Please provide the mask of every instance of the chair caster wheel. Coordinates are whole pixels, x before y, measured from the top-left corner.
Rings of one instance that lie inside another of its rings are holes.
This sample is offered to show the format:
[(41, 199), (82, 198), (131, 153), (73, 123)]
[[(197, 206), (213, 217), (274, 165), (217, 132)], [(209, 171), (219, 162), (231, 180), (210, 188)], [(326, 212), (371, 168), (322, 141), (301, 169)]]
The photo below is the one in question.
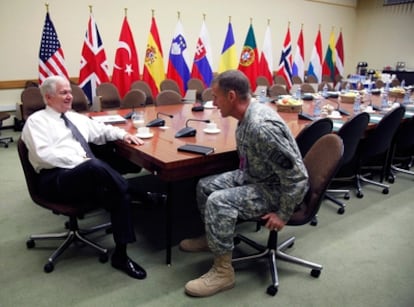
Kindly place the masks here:
[(107, 253), (103, 253), (99, 255), (99, 260), (101, 263), (105, 263), (107, 262), (109, 258)]
[(357, 195), (356, 193), (357, 198), (363, 198), (363, 196), (364, 196), (362, 192), (357, 192)]
[(267, 289), (266, 293), (272, 296), (275, 296), (277, 294), (278, 288), (276, 286), (272, 285), (270, 285)]
[(393, 177), (389, 177), (387, 181), (392, 184), (393, 183), (395, 182), (395, 178)]
[(388, 188), (384, 188), (382, 192), (384, 194), (388, 194), (389, 193), (389, 189)]
[(65, 229), (69, 229), (70, 227), (69, 223), (67, 220), (64, 224)]
[(341, 207), (337, 210), (337, 213), (341, 215), (345, 213), (345, 208)]
[(30, 249), (35, 247), (35, 241), (32, 239), (30, 239), (26, 241), (26, 246), (29, 250)]
[(310, 225), (315, 226), (319, 225), (318, 224), (318, 220), (316, 219), (312, 219), (310, 223)]
[(240, 238), (236, 237), (234, 237), (233, 240), (234, 245), (236, 245), (240, 244), (241, 241)]
[(106, 235), (107, 234), (112, 234), (113, 232), (112, 227), (108, 228), (105, 230)]
[(349, 200), (350, 198), (350, 194), (348, 193), (347, 192), (344, 196), (345, 201), (346, 200)]
[(45, 273), (49, 273), (53, 271), (54, 269), (54, 264), (52, 262), (48, 262), (48, 263), (44, 265), (44, 271)]
[(321, 272), (320, 270), (313, 269), (310, 274), (312, 277), (317, 278), (320, 276)]

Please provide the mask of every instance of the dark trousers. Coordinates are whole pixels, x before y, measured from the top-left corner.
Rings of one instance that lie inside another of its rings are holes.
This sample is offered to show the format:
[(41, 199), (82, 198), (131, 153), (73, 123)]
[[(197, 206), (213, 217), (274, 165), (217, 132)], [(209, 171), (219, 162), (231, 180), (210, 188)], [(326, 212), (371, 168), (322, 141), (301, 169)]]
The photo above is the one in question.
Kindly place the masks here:
[(69, 202), (81, 205), (87, 203), (91, 203), (96, 204), (96, 207), (102, 207), (106, 209), (110, 212), (114, 239), (116, 243), (121, 244), (131, 243), (135, 241), (135, 234), (132, 220), (128, 182), (116, 171), (104, 161), (97, 159), (89, 159), (72, 169), (66, 169), (56, 168), (49, 170), (41, 170), (39, 183), (40, 181), (39, 192), (46, 198), (65, 202)]

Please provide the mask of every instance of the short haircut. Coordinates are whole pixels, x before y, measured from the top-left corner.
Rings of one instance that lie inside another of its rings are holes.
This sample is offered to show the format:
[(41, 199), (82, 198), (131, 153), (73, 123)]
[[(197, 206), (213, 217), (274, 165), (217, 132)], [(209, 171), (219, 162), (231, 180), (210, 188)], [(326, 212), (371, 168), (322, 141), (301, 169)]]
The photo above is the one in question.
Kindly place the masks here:
[(240, 99), (244, 100), (248, 99), (251, 91), (250, 84), (248, 79), (242, 71), (236, 70), (229, 70), (220, 74), (213, 80), (213, 84), (217, 84), (220, 89), (226, 93), (230, 91), (230, 90), (234, 90)]
[(59, 82), (68, 82), (66, 78), (58, 75), (54, 75), (56, 76), (51, 76), (46, 78), (40, 86), (40, 91), (44, 100), (46, 100), (45, 99), (46, 94), (52, 95), (50, 94), (56, 94), (56, 84)]

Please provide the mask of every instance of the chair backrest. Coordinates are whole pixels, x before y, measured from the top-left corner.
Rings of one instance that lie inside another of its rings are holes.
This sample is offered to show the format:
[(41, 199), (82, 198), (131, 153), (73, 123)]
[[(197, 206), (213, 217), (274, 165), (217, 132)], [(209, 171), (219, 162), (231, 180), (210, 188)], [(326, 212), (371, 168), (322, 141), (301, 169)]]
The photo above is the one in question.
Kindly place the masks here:
[(292, 76), (292, 83), (295, 84), (302, 84), (303, 82), (304, 81), (300, 78), (302, 77), (300, 77), (296, 75), (297, 76)]
[(393, 140), (393, 144), (395, 147), (395, 154), (399, 155), (404, 153), (405, 152), (411, 156), (414, 152), (414, 116), (403, 121), (398, 128)]
[(286, 86), (286, 80), (284, 79), (285, 78), (279, 75), (275, 75), (274, 78), (274, 83), (276, 84), (280, 84)]
[(119, 108), (120, 106), (121, 100), (119, 92), (117, 88), (113, 83), (109, 82), (105, 82), (100, 84), (96, 87), (96, 95), (100, 97), (101, 108), (102, 110)]
[(25, 89), (24, 89), (21, 94), (22, 110), (22, 118), (25, 122), (29, 116), (33, 113), (37, 111), (45, 108), (45, 104), (42, 97), (40, 90), (38, 87), (29, 87)]
[(68, 216), (76, 216), (81, 215), (88, 210), (88, 206), (85, 203), (85, 206), (78, 206), (67, 203), (61, 203), (50, 201), (45, 199), (39, 194), (38, 187), (38, 182), (39, 180), (38, 175), (35, 171), (29, 160), (28, 154), (28, 150), (25, 144), (20, 137), (17, 143), (17, 149), (24, 175), (29, 194), (32, 200), (38, 205), (45, 208), (50, 210), (57, 214), (62, 214)]
[(375, 86), (378, 90), (379, 89), (384, 87), (384, 83), (381, 79), (377, 79), (375, 82)]
[(343, 143), (340, 137), (335, 134), (328, 134), (321, 137), (310, 149), (304, 158), (304, 163), (308, 173), (309, 179), (309, 188), (302, 202), (295, 211), (287, 223), (289, 225), (303, 225), (310, 222), (318, 212), (321, 202), (324, 197), (325, 193), (341, 162), (343, 151)]
[(179, 104), (183, 103), (182, 100), (182, 98), (180, 94), (173, 90), (164, 90), (159, 93), (156, 98), (156, 105), (162, 105)]
[(268, 89), (271, 85), (268, 79), (264, 76), (258, 76), (256, 79), (256, 86), (266, 86)]
[(281, 95), (287, 95), (288, 93), (288, 92), (285, 86), (280, 84), (273, 84), (269, 89), (269, 96), (272, 97), (273, 97)]
[(323, 136), (332, 132), (333, 128), (333, 121), (329, 118), (322, 118), (315, 121), (310, 124), (302, 129), (300, 133), (297, 135), (295, 139), (301, 153), (302, 157), (305, 157), (310, 148), (314, 145), (315, 142)]
[(324, 81), (318, 84), (318, 91), (322, 91), (325, 85), (327, 85), (327, 87), (328, 91), (332, 91), (333, 89), (333, 88), (330, 82)]
[(342, 138), (344, 145), (344, 152), (342, 162), (343, 165), (345, 165), (350, 161), (351, 161), (355, 154), (358, 145), (365, 132), (369, 122), (370, 117), (368, 113), (364, 112), (360, 112), (362, 113), (356, 115), (343, 124), (343, 126), (338, 130), (337, 134)]
[(202, 93), (202, 101), (204, 102), (208, 101), (212, 101), (213, 99), (212, 92), (212, 88), (210, 87), (208, 88), (206, 88)]
[(373, 129), (369, 131), (361, 144), (360, 148), (358, 148), (360, 160), (363, 162), (374, 156), (381, 154), (387, 153), (390, 149), (392, 140), (397, 130), (400, 125), (406, 109), (402, 106), (390, 110), (379, 122), (377, 126)]
[(178, 94), (182, 95), (181, 91), (176, 81), (172, 79), (164, 79), (160, 84), (160, 89), (161, 91), (170, 90), (176, 91)]
[(153, 104), (154, 102), (154, 98), (150, 87), (147, 82), (146, 82), (142, 80), (140, 80), (133, 82), (131, 85), (131, 89), (138, 89), (144, 91), (144, 92), (146, 95), (146, 104)]
[(132, 89), (130, 90), (129, 90), (121, 101), (120, 107), (121, 109), (130, 108), (135, 109), (133, 108), (145, 106), (147, 97), (144, 91), (137, 89)]
[(197, 78), (190, 78), (187, 83), (187, 88), (189, 89), (196, 90), (196, 99), (201, 100), (202, 92), (204, 91), (205, 87), (204, 83), (199, 79)]
[(78, 85), (74, 84), (71, 83), (72, 93), (73, 98), (72, 105), (72, 109), (76, 111), (77, 112), (85, 112), (89, 110), (89, 106), (90, 104), (88, 99), (84, 92)]
[(319, 83), (317, 78), (313, 75), (307, 75), (306, 78), (306, 82), (309, 83)]
[(302, 83), (301, 86), (301, 92), (304, 93), (315, 93), (315, 89), (314, 88), (311, 84), (307, 83)]

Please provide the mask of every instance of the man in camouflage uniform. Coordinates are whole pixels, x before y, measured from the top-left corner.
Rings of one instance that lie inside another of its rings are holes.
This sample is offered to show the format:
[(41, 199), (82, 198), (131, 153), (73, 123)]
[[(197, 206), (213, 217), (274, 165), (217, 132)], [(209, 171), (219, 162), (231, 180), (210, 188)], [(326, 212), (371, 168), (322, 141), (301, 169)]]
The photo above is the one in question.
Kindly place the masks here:
[(289, 129), (279, 115), (270, 107), (257, 102), (251, 102), (249, 81), (241, 71), (231, 70), (220, 74), (213, 82), (213, 103), (220, 111), (223, 117), (232, 116), (240, 121), (236, 131), (237, 148), (240, 160), (239, 169), (221, 174), (207, 177), (200, 180), (197, 186), (197, 201), (201, 216), (205, 224), (206, 235), (198, 238), (184, 240), (179, 244), (182, 250), (192, 252), (210, 250), (214, 253), (214, 264), (210, 271), (199, 278), (188, 282), (185, 286), (186, 293), (193, 296), (208, 296), (233, 287), (235, 282), (234, 270), (231, 264), (235, 226), (238, 218), (246, 219), (250, 218), (261, 217), (266, 220), (266, 228), (281, 230), (292, 214), (296, 205), (301, 202), (307, 190), (308, 182), (307, 172), (294, 139)]

